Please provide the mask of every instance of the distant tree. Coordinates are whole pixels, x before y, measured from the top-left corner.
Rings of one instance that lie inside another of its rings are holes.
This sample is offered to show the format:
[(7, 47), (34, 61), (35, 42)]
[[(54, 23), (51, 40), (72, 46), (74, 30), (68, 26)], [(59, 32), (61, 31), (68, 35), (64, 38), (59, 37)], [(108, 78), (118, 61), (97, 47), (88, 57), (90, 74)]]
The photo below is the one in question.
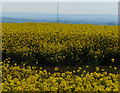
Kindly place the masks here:
[(108, 25), (115, 25), (115, 23), (113, 22), (109, 22)]

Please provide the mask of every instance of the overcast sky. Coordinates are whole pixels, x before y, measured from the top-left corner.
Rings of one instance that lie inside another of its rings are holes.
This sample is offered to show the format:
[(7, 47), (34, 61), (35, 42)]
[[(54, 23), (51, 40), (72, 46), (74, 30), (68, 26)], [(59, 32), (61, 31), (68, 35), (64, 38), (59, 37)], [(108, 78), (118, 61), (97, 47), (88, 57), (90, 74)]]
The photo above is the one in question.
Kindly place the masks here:
[[(117, 15), (118, 13), (118, 2), (59, 2), (59, 13), (62, 14), (110, 14)], [(32, 13), (51, 13), (56, 14), (57, 12), (57, 3), (55, 2), (3, 2), (2, 5), (2, 10), (0, 10), (0, 12), (17, 12)], [(6, 0), (2, 0), (4, 1)]]
[(0, 0), (3, 2), (119, 2), (120, 0)]

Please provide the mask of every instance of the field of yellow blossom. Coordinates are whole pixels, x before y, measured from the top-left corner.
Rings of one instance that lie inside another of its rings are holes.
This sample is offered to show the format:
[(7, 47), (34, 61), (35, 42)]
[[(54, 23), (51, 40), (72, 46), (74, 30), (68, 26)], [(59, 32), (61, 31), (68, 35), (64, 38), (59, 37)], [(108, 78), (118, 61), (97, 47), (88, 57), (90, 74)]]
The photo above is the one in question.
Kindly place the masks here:
[[(113, 26), (103, 25), (97, 25), (87, 24), (89, 25), (83, 24), (70, 24), (50, 23), (3, 23), (2, 26), (2, 49), (3, 59), (9, 57), (14, 61), (18, 62), (18, 64), (21, 64), (21, 62), (26, 62), (30, 65), (35, 63), (37, 60), (38, 64), (52, 65), (56, 66), (61, 65), (74, 65), (79, 64), (84, 65), (82, 64), (95, 65), (100, 65), (98, 64), (105, 65), (116, 65), (120, 65), (120, 61), (119, 63), (120, 57), (120, 48), (118, 42), (119, 42), (118, 38), (118, 27), (117, 25)], [(110, 59), (115, 59), (113, 63), (113, 60)]]
[(2, 81), (0, 81), (0, 85), (2, 84), (2, 88), (0, 87), (0, 90), (5, 91), (17, 91), (15, 92), (22, 91), (37, 91), (41, 92), (50, 91), (57, 93), (70, 93), (74, 92), (93, 91), (101, 92), (106, 91), (115, 91), (118, 93), (120, 90), (120, 61), (120, 51), (119, 40), (118, 27), (117, 25), (111, 26), (106, 25), (78, 24), (73, 24), (51, 23), (34, 23), (28, 22), (30, 23), (2, 23), (2, 62), (0, 62), (0, 65), (2, 65), (2, 71), (0, 70), (0, 77), (2, 77)]
[[(78, 67), (77, 69), (72, 71), (60, 72), (58, 67), (56, 67), (54, 68), (54, 72), (50, 72), (46, 70), (41, 67), (40, 68), (39, 70), (36, 70), (36, 67), (33, 67), (29, 66), (25, 67), (26, 64), (23, 64), (22, 68), (15, 63), (12, 67), (10, 64), (9, 58), (3, 61), (5, 62), (1, 62), (2, 66), (2, 90), (5, 91), (42, 91), (40, 92), (51, 91), (57, 93), (71, 93), (77, 91), (75, 92), (90, 91), (111, 91), (115, 91), (118, 93), (118, 92), (120, 88), (120, 80), (119, 78), (120, 76), (118, 72), (117, 68), (110, 68), (114, 72), (109, 73), (103, 69), (98, 68), (100, 67), (96, 67), (96, 71), (92, 72), (87, 71), (87, 68), (89, 68), (89, 66), (86, 66), (86, 69), (82, 68), (83, 67)], [(120, 73), (120, 70), (119, 71)]]

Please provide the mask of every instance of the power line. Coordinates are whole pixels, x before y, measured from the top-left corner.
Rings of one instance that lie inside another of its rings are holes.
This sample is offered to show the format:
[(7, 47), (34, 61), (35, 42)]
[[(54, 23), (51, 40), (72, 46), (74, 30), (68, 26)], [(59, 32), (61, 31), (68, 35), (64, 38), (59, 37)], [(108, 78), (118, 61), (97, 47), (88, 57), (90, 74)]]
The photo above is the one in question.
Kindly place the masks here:
[(57, 22), (59, 22), (59, 3), (57, 1)]

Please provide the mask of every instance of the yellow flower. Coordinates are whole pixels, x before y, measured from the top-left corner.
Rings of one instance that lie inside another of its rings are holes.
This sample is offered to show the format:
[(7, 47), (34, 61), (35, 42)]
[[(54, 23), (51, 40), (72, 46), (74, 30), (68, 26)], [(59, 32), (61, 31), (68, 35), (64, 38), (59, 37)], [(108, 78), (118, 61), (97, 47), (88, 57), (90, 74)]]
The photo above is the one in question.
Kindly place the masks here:
[(88, 66), (87, 64), (86, 68), (90, 67)]
[(107, 74), (106, 70), (103, 74), (106, 75), (107, 75)]
[(75, 70), (73, 70), (73, 73), (75, 73)]
[(99, 67), (96, 67), (96, 71), (99, 71)]
[(104, 69), (101, 70), (104, 71)]
[(8, 60), (7, 58), (6, 61)]
[(38, 64), (38, 62), (35, 63)]
[(109, 67), (112, 68), (112, 66)]
[(35, 67), (32, 67), (32, 69), (35, 69)]
[(83, 73), (86, 73), (86, 70), (84, 70)]
[(80, 70), (77, 70), (77, 72), (80, 72)]
[(59, 68), (55, 67), (55, 71), (58, 71), (58, 69)]
[(39, 68), (42, 69), (42, 67)]
[(111, 61), (114, 62), (114, 59), (112, 57)]
[(62, 73), (63, 78), (65, 75), (65, 73)]
[(97, 58), (97, 56), (94, 57)]
[(115, 70), (118, 68), (114, 67)]
[(103, 81), (103, 78), (98, 79), (101, 81)]
[(10, 63), (10, 61), (7, 62)]
[(83, 68), (80, 67), (77, 69), (81, 70)]
[(15, 66), (18, 64), (14, 63)]
[(50, 71), (48, 74), (51, 75)]

